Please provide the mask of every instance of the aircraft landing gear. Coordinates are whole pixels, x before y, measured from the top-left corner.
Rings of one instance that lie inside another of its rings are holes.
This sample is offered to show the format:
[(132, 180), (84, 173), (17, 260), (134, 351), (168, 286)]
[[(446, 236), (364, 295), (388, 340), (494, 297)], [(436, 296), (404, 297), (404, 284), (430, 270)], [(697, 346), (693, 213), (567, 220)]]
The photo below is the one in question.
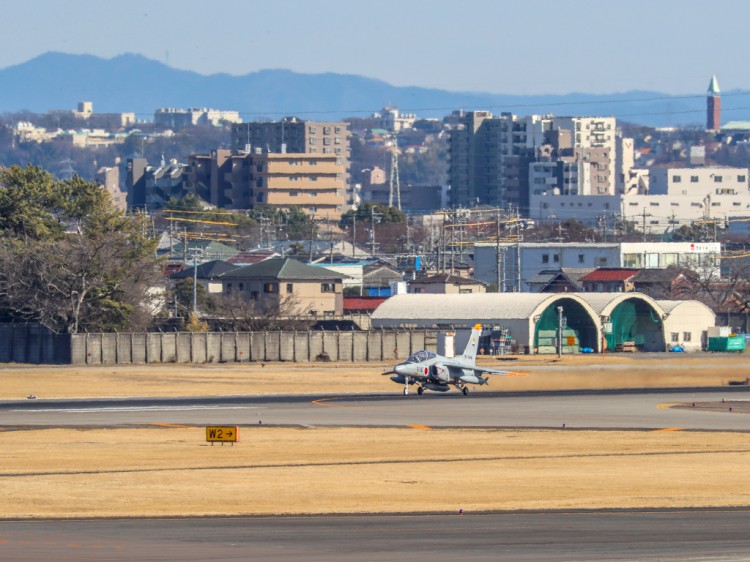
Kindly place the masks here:
[(417, 390), (418, 395), (420, 395), (421, 396), (424, 392), (424, 387), (420, 386), (419, 386)]
[(464, 386), (462, 389), (462, 392), (464, 396), (467, 396), (469, 394), (469, 390), (468, 387)]
[(409, 393), (409, 388), (410, 380), (407, 376), (405, 379), (405, 383), (403, 392), (404, 396), (407, 396)]

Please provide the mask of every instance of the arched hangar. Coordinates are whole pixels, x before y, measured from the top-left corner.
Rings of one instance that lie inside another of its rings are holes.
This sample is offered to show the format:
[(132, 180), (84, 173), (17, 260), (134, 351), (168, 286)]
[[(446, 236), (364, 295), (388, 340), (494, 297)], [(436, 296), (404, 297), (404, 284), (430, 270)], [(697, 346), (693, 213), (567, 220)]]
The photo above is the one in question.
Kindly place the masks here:
[(649, 296), (638, 293), (485, 293), (481, 294), (406, 294), (393, 296), (378, 307), (371, 318), (373, 328), (407, 328), (455, 330), (457, 349), (461, 346), (461, 334), (467, 334), (473, 324), (481, 323), (488, 331), (499, 327), (506, 331), (521, 353), (555, 353), (559, 326), (562, 326), (563, 353), (576, 353), (585, 347), (596, 352), (634, 347), (641, 351), (663, 351), (669, 347), (667, 339), (675, 336), (672, 328), (665, 329), (665, 321), (672, 325), (690, 326), (691, 333), (699, 334), (715, 324), (713, 315), (691, 301), (669, 301), (668, 310)]

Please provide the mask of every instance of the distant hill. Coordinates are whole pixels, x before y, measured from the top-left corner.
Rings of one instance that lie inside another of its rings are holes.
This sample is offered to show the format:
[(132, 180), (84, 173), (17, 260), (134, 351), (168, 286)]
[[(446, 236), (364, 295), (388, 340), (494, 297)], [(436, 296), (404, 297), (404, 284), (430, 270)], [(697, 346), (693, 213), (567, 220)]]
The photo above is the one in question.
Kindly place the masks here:
[[(559, 115), (613, 115), (622, 120), (653, 126), (695, 124), (702, 125), (705, 121), (705, 100), (703, 96), (691, 97), (670, 96), (656, 92), (638, 91), (600, 95), (578, 93), (532, 96), (449, 91), (415, 87), (396, 87), (381, 81), (360, 76), (329, 73), (319, 74), (301, 74), (286, 70), (264, 70), (240, 76), (223, 74), (205, 75), (172, 68), (139, 55), (127, 54), (105, 59), (89, 55), (75, 55), (50, 52), (18, 65), (0, 70), (0, 112), (30, 111), (40, 113), (55, 109), (73, 109), (78, 101), (92, 100), (96, 112), (136, 112), (140, 119), (150, 119), (157, 107), (207, 107), (240, 111), (246, 120), (277, 118), (284, 115), (295, 115), (309, 119), (325, 120), (366, 116), (388, 104), (407, 112), (415, 112), (421, 117), (441, 117), (456, 109), (487, 109), (495, 113), (509, 111), (520, 115), (552, 113)], [(743, 108), (742, 97), (736, 95), (722, 98), (723, 121), (750, 119), (750, 108)]]

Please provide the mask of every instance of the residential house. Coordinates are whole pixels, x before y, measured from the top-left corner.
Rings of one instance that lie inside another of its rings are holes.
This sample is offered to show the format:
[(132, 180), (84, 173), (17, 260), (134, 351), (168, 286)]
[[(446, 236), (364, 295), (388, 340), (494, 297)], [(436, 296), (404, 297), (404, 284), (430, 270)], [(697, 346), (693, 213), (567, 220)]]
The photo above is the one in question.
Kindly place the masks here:
[(656, 299), (676, 300), (686, 298), (694, 286), (696, 275), (690, 270), (677, 267), (671, 267), (663, 269), (648, 269), (639, 271), (633, 281), (635, 290)]
[(220, 276), (239, 267), (225, 261), (217, 260), (202, 263), (202, 264), (184, 269), (172, 275), (171, 279), (175, 281), (186, 278), (195, 280), (205, 285), (208, 294), (213, 294), (222, 293), (223, 288)]
[(343, 274), (337, 273), (322, 267), (314, 267), (290, 258), (272, 258), (230, 271), (221, 276), (223, 287), (223, 296), (228, 297), (238, 295), (245, 301), (253, 301), (258, 312), (291, 316), (340, 316), (343, 312)]
[(583, 291), (583, 286), (580, 279), (594, 270), (590, 268), (563, 268), (559, 270), (542, 270), (526, 282), (531, 292), (551, 293), (574, 292), (579, 292)]
[(486, 293), (486, 285), (480, 281), (463, 277), (457, 275), (442, 273), (410, 282), (409, 287), (409, 293), (448, 294), (461, 294)]
[(632, 292), (634, 288), (633, 280), (640, 270), (619, 268), (599, 268), (580, 278), (584, 292)]

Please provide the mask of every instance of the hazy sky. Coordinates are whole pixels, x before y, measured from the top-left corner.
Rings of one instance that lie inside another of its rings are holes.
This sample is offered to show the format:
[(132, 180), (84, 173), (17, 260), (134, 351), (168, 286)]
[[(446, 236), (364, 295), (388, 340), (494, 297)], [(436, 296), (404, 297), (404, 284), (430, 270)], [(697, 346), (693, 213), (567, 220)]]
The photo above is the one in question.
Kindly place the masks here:
[(215, 0), (210, 2), (195, 0), (8, 0), (1, 5), (0, 68), (18, 64), (47, 51), (93, 54), (107, 58), (126, 52), (139, 53), (178, 68), (209, 74), (219, 72), (242, 74), (268, 68), (285, 68), (304, 73), (332, 72), (365, 75), (400, 86), (412, 85), (452, 90), (518, 94), (583, 92), (610, 93), (642, 88), (675, 94), (704, 93), (712, 73), (717, 75), (721, 89), (750, 88), (750, 76), (745, 67), (749, 44), (750, 2), (743, 0), (455, 0), (261, 0)]

